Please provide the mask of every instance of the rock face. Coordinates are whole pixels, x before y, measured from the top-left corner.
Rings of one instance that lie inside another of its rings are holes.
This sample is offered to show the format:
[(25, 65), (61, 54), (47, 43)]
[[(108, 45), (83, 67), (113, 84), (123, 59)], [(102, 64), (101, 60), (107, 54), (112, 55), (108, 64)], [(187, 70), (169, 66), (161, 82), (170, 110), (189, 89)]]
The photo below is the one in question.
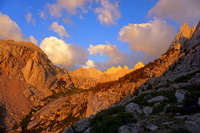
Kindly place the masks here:
[(15, 42), (11, 40), (3, 41), (5, 40), (0, 40), (0, 89), (1, 87), (0, 94), (0, 101), (5, 107), (8, 114), (15, 114), (11, 116), (5, 116), (6, 121), (10, 121), (7, 123), (8, 129), (14, 123), (20, 119), (30, 111), (30, 109), (37, 105), (41, 104), (41, 99), (42, 99), (53, 94), (51, 90), (55, 89), (57, 81), (62, 77), (68, 84), (68, 85), (72, 84), (70, 77), (67, 72), (53, 65), (52, 63), (44, 53), (39, 47), (32, 43), (26, 42)]

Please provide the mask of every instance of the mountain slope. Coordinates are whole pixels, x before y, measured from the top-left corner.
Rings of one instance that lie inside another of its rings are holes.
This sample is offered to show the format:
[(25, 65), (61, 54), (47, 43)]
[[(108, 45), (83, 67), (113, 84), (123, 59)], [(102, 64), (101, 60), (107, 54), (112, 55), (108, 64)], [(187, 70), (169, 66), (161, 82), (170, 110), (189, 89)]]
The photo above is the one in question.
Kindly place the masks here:
[(52, 90), (56, 88), (58, 79), (63, 78), (67, 82), (68, 86), (73, 85), (71, 81), (67, 71), (59, 68), (53, 65), (52, 63), (40, 48), (34, 44), (29, 42), (15, 42), (11, 40), (0, 40), (0, 89), (1, 87), (0, 94), (0, 103), (6, 110), (4, 117), (5, 122), (8, 129), (16, 122), (17, 122), (31, 110), (34, 106), (43, 105), (42, 99), (49, 96), (53, 94)]
[[(195, 30), (183, 25), (167, 52), (165, 53), (153, 62), (148, 63), (147, 65), (128, 74), (118, 80), (105, 83), (99, 83), (90, 89), (85, 91), (78, 94), (70, 95), (71, 98), (73, 98), (73, 101), (67, 102), (67, 106), (62, 104), (51, 109), (45, 109), (45, 107), (41, 108), (42, 112), (47, 112), (45, 115), (49, 117), (43, 117), (43, 113), (41, 114), (40, 110), (35, 113), (27, 122), (29, 128), (34, 122), (34, 127), (29, 129), (29, 131), (39, 130), (49, 132), (54, 132), (63, 130), (65, 126), (68, 127), (76, 120), (80, 119), (84, 117), (88, 117), (95, 114), (101, 110), (108, 108), (111, 105), (117, 103), (121, 101), (125, 101), (133, 99), (132, 95), (136, 96), (146, 91), (150, 93), (152, 88), (158, 87), (161, 90), (166, 88), (160, 87), (167, 84), (171, 86), (176, 87), (177, 84), (173, 84), (173, 80), (184, 74), (183, 71), (190, 73), (192, 73), (200, 68), (199, 53), (199, 33), (194, 32), (199, 30), (199, 25)], [(68, 107), (75, 107), (79, 108), (73, 111), (70, 109), (74, 114), (69, 114), (65, 112), (68, 111)], [(121, 112), (123, 114), (119, 115), (120, 119), (124, 115), (129, 117), (131, 115)], [(80, 98), (82, 102), (80, 104), (75, 101), (76, 97)], [(50, 105), (59, 101), (59, 99), (56, 99), (49, 103)], [(81, 121), (88, 123), (86, 125), (89, 123), (87, 118), (86, 118)], [(198, 82), (194, 79), (197, 79), (196, 74), (192, 82)], [(83, 132), (90, 126), (86, 126), (84, 131), (76, 131), (79, 132)], [(75, 128), (80, 124), (77, 124), (73, 126)], [(123, 111), (125, 109), (123, 108), (118, 109)], [(59, 111), (61, 106), (63, 111)], [(116, 119), (112, 118), (111, 117), (111, 121)], [(198, 42), (195, 44), (191, 43), (193, 42)], [(79, 114), (77, 118), (75, 114)], [(170, 78), (167, 76), (171, 74)], [(189, 34), (186, 34), (189, 30)], [(183, 35), (189, 35), (186, 37)], [(187, 47), (189, 49), (183, 49)], [(186, 65), (182, 64), (186, 62)], [(69, 130), (74, 130), (73, 128)], [(62, 117), (62, 120), (59, 119)], [(172, 74), (176, 72), (176, 74)], [(50, 120), (53, 119), (53, 121)]]
[[(161, 132), (165, 133), (172, 132), (186, 132), (199, 133), (199, 124), (200, 117), (199, 113), (200, 109), (200, 53), (200, 22), (195, 29), (191, 29), (185, 24), (183, 25), (167, 52), (153, 62), (148, 64), (144, 67), (129, 74), (120, 79), (116, 82), (108, 84), (102, 84), (93, 88), (97, 94), (100, 90), (110, 92), (117, 88), (121, 84), (120, 88), (126, 89), (125, 85), (135, 84), (129, 82), (134, 82), (140, 85), (135, 85), (135, 90), (133, 94), (125, 99), (121, 103), (110, 106), (108, 109), (104, 110), (89, 118), (85, 118), (77, 122), (71, 127), (67, 128), (64, 132), (78, 132), (82, 133), (85, 132), (100, 133), (107, 132), (113, 133), (152, 132), (159, 133)], [(102, 101), (106, 100), (101, 98)], [(92, 98), (94, 102), (94, 97)]]

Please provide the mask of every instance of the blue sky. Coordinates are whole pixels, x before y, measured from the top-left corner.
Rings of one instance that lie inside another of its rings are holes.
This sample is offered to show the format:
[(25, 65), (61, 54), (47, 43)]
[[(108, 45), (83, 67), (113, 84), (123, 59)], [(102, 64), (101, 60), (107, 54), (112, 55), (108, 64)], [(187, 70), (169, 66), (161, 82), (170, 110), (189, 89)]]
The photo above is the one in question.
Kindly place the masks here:
[(188, 23), (192, 27), (199, 21), (200, 17), (200, 0), (144, 0), (77, 0), (21, 0), (1, 0), (0, 3), (0, 39), (13, 39), (17, 41), (31, 41), (41, 47), (55, 65), (64, 67), (68, 70), (74, 70), (80, 67), (94, 67), (105, 71), (108, 67), (121, 65), (123, 67), (125, 64), (131, 68), (139, 61), (146, 63), (153, 60), (166, 51), (179, 28), (184, 23)]

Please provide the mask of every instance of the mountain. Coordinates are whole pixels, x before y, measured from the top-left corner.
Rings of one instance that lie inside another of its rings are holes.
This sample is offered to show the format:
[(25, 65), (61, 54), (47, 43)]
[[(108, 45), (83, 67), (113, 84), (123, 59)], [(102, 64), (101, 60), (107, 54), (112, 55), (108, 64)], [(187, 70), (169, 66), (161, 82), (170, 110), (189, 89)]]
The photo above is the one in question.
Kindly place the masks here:
[[(0, 131), (5, 130), (9, 132), (62, 132), (67, 126), (66, 132), (86, 132), (85, 130), (92, 130), (92, 132), (105, 132), (105, 129), (110, 132), (126, 132), (130, 129), (132, 131), (137, 131), (145, 129), (145, 131), (154, 130), (157, 132), (166, 131), (171, 128), (175, 129), (181, 126), (186, 127), (189, 131), (189, 127), (194, 128), (198, 131), (199, 117), (196, 111), (198, 112), (199, 89), (200, 47), (200, 24), (190, 30), (188, 25), (184, 24), (174, 39), (168, 50), (157, 59), (136, 70), (130, 70), (126, 67), (122, 68), (112, 68), (112, 74), (107, 74), (99, 71), (92, 68), (87, 70), (82, 68), (76, 72), (68, 72), (67, 70), (56, 67), (52, 63), (39, 47), (29, 42), (15, 42), (11, 40), (4, 41), (0, 40), (0, 87), (4, 89), (0, 89)], [(180, 119), (175, 119), (176, 115), (180, 114)], [(167, 107), (169, 112), (164, 112)], [(191, 126), (191, 121), (196, 123)], [(183, 113), (176, 110), (183, 110)], [(190, 114), (190, 110), (195, 114)], [(184, 113), (188, 116), (183, 117)], [(142, 66), (140, 62), (138, 66)], [(94, 81), (92, 86), (90, 83)], [(163, 119), (163, 115), (167, 116)], [(88, 86), (83, 85), (88, 83)]]
[(134, 70), (138, 69), (144, 66), (145, 65), (141, 62), (138, 62), (134, 67), (133, 69), (130, 69), (126, 66), (125, 65), (123, 69), (121, 66), (108, 68), (107, 71), (103, 72), (100, 71), (94, 68), (80, 68), (72, 72), (69, 72), (69, 73), (74, 84), (83, 89), (90, 89), (90, 88), (95, 86), (98, 83), (110, 82), (111, 81), (117, 80), (121, 77), (122, 77), (127, 74), (133, 71)]
[(49, 96), (53, 94), (52, 90), (56, 88), (58, 79), (63, 78), (67, 82), (68, 86), (73, 85), (73, 84), (67, 71), (59, 68), (53, 65), (52, 63), (45, 54), (39, 47), (32, 43), (28, 42), (15, 42), (12, 40), (0, 40), (0, 99), (0, 103), (2, 112), (5, 122), (5, 127), (10, 128), (14, 123), (18, 122), (21, 118), (29, 113), (31, 109), (32, 109), (36, 106), (43, 105), (42, 99)]
[[(84, 132), (101, 133), (105, 132), (116, 133), (128, 133), (153, 132), (158, 133), (162, 132), (166, 133), (171, 132), (186, 132), (197, 133), (199, 132), (200, 110), (200, 37), (200, 21), (197, 27), (190, 29), (188, 25), (184, 24), (167, 51), (167, 52), (153, 62), (151, 62), (145, 66), (121, 78), (116, 82), (112, 83), (100, 84), (92, 89), (98, 96), (100, 91), (109, 92), (116, 90), (118, 90), (115, 94), (118, 96), (120, 87), (123, 90), (129, 89), (131, 95), (122, 100), (118, 103), (112, 105), (106, 109), (104, 104), (101, 109), (104, 109), (95, 115), (79, 120), (71, 127), (67, 128), (63, 133), (68, 132), (78, 132), (82, 133)], [(98, 107), (104, 103), (99, 101), (99, 104), (92, 105)], [(92, 107), (90, 113), (94, 112), (96, 108)], [(94, 101), (95, 97), (93, 94), (93, 100), (90, 104), (98, 101)], [(112, 96), (107, 93), (107, 99)], [(101, 95), (101, 101), (106, 101)], [(125, 87), (129, 85), (126, 89)]]
[(144, 64), (143, 63), (139, 61), (134, 67), (133, 70), (136, 70), (142, 67), (144, 67)]
[[(162, 129), (169, 132), (170, 128), (175, 129), (179, 127), (177, 124), (185, 123), (185, 118), (187, 118), (189, 124), (193, 117), (198, 126), (198, 117), (194, 116), (190, 114), (186, 117), (176, 111), (177, 107), (184, 107), (179, 110), (190, 110), (191, 107), (188, 107), (187, 103), (183, 104), (178, 102), (174, 96), (179, 100), (182, 96), (182, 89), (185, 92), (192, 92), (187, 94), (190, 100), (195, 94), (195, 100), (200, 97), (198, 89), (199, 88), (200, 48), (200, 42), (199, 23), (196, 28), (191, 29), (185, 24), (181, 28), (174, 40), (167, 51), (157, 59), (141, 68), (133, 71), (116, 80), (108, 82), (95, 84), (95, 86), (89, 89), (85, 90), (78, 89), (70, 90), (66, 93), (60, 93), (65, 97), (59, 97), (55, 94), (45, 100), (47, 104), (34, 113), (32, 112), (27, 118), (22, 120), (27, 124), (21, 126), (23, 131), (36, 132), (46, 131), (47, 132), (61, 132), (67, 127), (68, 127), (65, 132), (87, 132), (84, 130), (92, 130), (92, 132), (114, 132), (119, 132), (112, 129), (120, 129), (120, 133), (129, 131), (129, 126), (131, 131), (146, 129), (147, 131), (152, 130), (156, 130), (160, 133)], [(164, 110), (167, 106), (172, 107), (168, 114)], [(174, 119), (175, 115), (177, 113), (181, 115), (179, 119)], [(194, 110), (197, 109), (196, 106), (198, 102), (195, 101), (195, 106)], [(67, 88), (64, 86), (59, 86), (60, 89)], [(172, 123), (176, 126), (174, 128), (170, 123)], [(155, 114), (151, 114), (153, 109)], [(170, 120), (170, 118), (174, 118), (172, 122)], [(145, 100), (150, 102), (142, 102)], [(194, 125), (191, 127), (199, 127)], [(186, 90), (182, 88), (187, 87)], [(164, 114), (166, 117), (162, 118)], [(171, 115), (173, 117), (167, 117)], [(194, 101), (189, 101), (189, 103)]]

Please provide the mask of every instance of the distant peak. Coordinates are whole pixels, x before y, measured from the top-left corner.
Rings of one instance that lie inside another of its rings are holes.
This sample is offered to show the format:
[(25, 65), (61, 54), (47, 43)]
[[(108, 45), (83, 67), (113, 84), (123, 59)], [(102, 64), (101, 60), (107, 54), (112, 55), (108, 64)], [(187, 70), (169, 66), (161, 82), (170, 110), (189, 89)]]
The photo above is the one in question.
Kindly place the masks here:
[(138, 68), (144, 67), (144, 64), (140, 61), (134, 66), (133, 70), (140, 69)]
[(129, 69), (129, 67), (125, 65), (124, 64), (124, 69)]

